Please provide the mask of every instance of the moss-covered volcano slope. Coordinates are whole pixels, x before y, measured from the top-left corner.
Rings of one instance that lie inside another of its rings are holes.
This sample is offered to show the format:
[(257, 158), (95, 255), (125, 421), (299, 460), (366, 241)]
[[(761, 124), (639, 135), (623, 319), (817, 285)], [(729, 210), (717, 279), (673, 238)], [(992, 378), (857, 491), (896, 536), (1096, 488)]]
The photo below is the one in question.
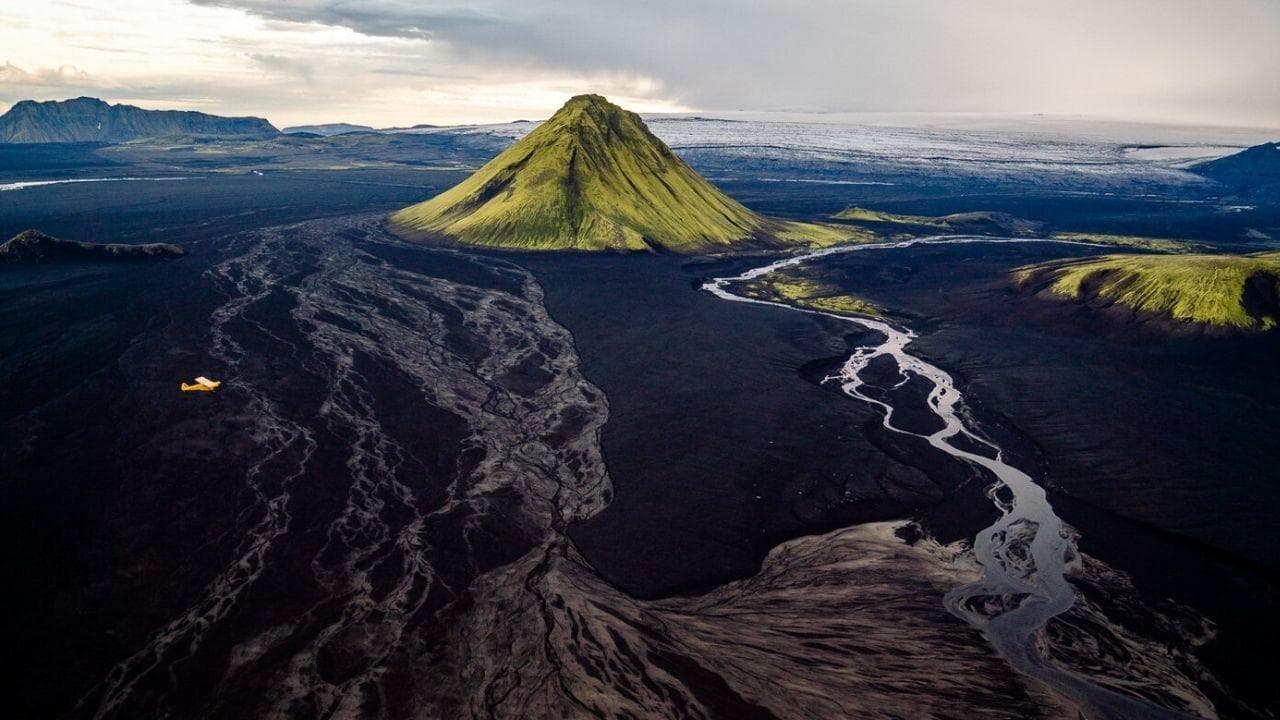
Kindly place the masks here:
[(1022, 288), (1102, 306), (1119, 306), (1141, 313), (1178, 322), (1234, 329), (1274, 329), (1280, 320), (1280, 251), (1245, 255), (1110, 255), (1092, 258), (1058, 261), (1020, 268), (1013, 272), (1015, 281)]
[(776, 221), (761, 217), (724, 194), (690, 168), (649, 130), (639, 117), (595, 94), (573, 97), (547, 121), (456, 186), (438, 196), (395, 213), (390, 220), (392, 229), (411, 238), (443, 237), (468, 245), (529, 250), (664, 250), (687, 253), (711, 251), (742, 242), (831, 244), (857, 235), (834, 227)]

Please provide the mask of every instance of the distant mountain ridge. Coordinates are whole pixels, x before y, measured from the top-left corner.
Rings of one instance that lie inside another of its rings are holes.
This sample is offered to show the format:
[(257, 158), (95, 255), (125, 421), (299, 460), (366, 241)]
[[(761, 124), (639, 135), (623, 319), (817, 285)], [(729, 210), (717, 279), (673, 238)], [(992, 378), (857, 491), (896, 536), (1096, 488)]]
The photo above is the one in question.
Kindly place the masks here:
[(1192, 172), (1230, 186), (1242, 189), (1255, 189), (1267, 186), (1280, 185), (1280, 143), (1270, 142), (1248, 148), (1232, 155), (1198, 164), (1190, 168)]
[(189, 135), (227, 137), (267, 137), (278, 135), (279, 131), (265, 119), (253, 117), (222, 117), (194, 111), (150, 110), (122, 104), (112, 105), (97, 98), (82, 97), (69, 100), (40, 102), (27, 100), (16, 103), (0, 119), (0, 143), (17, 143), (120, 142), (169, 135)]
[(765, 218), (729, 197), (697, 173), (649, 131), (638, 115), (620, 108), (599, 95), (574, 96), (549, 119), (452, 189), (391, 215), (390, 224), (395, 231), (411, 238), (452, 240), (463, 244), (521, 250), (634, 251), (705, 252), (743, 244), (830, 243), (848, 240), (855, 231)]
[(314, 135), (324, 137), (353, 133), (370, 133), (387, 134), (408, 133), (439, 128), (441, 126), (423, 123), (405, 127), (393, 127), (377, 128), (370, 126), (341, 122), (291, 126), (283, 128), (281, 132), (288, 134)]
[(323, 124), (292, 126), (283, 128), (282, 132), (287, 134), (306, 133), (317, 135), (324, 137), (343, 134), (361, 132), (380, 132), (375, 127), (345, 123), (329, 123)]

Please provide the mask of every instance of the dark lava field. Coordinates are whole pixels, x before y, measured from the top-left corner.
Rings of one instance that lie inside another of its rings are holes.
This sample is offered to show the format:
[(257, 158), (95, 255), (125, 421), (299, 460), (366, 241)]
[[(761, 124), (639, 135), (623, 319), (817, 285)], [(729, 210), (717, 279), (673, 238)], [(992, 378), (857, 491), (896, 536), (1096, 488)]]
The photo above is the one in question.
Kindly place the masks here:
[[(369, 166), (323, 171), (297, 159), (256, 173), (267, 150), (239, 147), (216, 161), (88, 146), (0, 148), (0, 181), (168, 176), (0, 191), (0, 240), (30, 228), (78, 241), (182, 244), (188, 256), (154, 264), (84, 263), (0, 266), (0, 540), (6, 548), (4, 630), (16, 662), (5, 683), (13, 717), (767, 717), (781, 716), (762, 696), (783, 697), (798, 717), (1063, 717), (1063, 706), (1003, 663), (978, 632), (943, 609), (942, 596), (977, 573), (954, 556), (998, 514), (980, 470), (881, 425), (877, 407), (852, 402), (824, 379), (873, 334), (832, 318), (722, 301), (699, 286), (771, 259), (473, 253), (408, 244), (384, 230), (385, 214), (450, 186), (504, 145), (502, 139), (438, 137), (343, 150)], [(1010, 287), (1007, 271), (1030, 262), (1105, 251), (1048, 244), (968, 244), (848, 253), (818, 260), (823, 276), (918, 332), (912, 350), (954, 376), (970, 419), (1034, 477), (1077, 538), (1080, 607), (1046, 628), (1055, 662), (1185, 716), (1274, 717), (1280, 709), (1273, 658), (1280, 598), (1280, 445), (1274, 432), (1280, 415), (1280, 334), (1170, 337), (1136, 318), (1105, 317), (1071, 304), (1036, 304)], [(1109, 179), (1039, 178), (1037, 168), (991, 176), (884, 160), (764, 159), (674, 145), (694, 166), (752, 209), (788, 217), (818, 219), (853, 204), (924, 214), (991, 209), (1037, 220), (1056, 230), (1173, 236), (1244, 248), (1241, 232), (1280, 219), (1280, 204), (1254, 198), (1246, 217), (1214, 189), (1153, 179), (1128, 196)], [(224, 381), (218, 393), (179, 393), (179, 384), (201, 374)]]

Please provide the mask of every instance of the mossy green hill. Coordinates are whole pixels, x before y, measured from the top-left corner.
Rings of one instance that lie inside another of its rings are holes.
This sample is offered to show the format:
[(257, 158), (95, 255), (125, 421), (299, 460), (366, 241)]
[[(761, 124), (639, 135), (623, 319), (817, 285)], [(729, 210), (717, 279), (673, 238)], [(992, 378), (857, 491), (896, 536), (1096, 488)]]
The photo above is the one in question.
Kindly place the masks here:
[(650, 131), (639, 117), (595, 94), (573, 97), (547, 121), (450, 190), (391, 215), (390, 225), (397, 233), (414, 238), (443, 238), (467, 245), (526, 250), (632, 251), (658, 249), (683, 253), (709, 252), (742, 243), (769, 244), (831, 244), (860, 237), (857, 231), (832, 226), (785, 222), (762, 217), (725, 195), (689, 167)]
[(1106, 306), (1117, 305), (1142, 313), (1178, 322), (1238, 329), (1273, 329), (1280, 320), (1280, 251), (1245, 255), (1110, 255), (1085, 259), (1058, 261), (1020, 268), (1014, 272), (1015, 282), (1021, 287), (1062, 297)]

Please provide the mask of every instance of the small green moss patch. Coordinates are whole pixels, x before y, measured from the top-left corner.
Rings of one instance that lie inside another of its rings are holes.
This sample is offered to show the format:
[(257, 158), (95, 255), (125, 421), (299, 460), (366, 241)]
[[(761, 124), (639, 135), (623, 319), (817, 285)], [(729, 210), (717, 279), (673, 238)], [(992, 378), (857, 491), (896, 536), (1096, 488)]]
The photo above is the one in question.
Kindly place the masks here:
[(841, 211), (833, 216), (837, 219), (861, 222), (922, 226), (936, 228), (947, 228), (951, 225), (943, 218), (927, 216), (900, 214), (853, 206)]
[(1073, 242), (1079, 242), (1127, 247), (1170, 253), (1187, 253), (1203, 247), (1191, 242), (1165, 238), (1077, 232), (1053, 233), (1052, 239)]
[(833, 284), (820, 278), (806, 277), (801, 270), (787, 269), (766, 274), (747, 283), (741, 290), (749, 297), (780, 302), (798, 307), (843, 315), (882, 317), (883, 311), (868, 301), (846, 293)]

